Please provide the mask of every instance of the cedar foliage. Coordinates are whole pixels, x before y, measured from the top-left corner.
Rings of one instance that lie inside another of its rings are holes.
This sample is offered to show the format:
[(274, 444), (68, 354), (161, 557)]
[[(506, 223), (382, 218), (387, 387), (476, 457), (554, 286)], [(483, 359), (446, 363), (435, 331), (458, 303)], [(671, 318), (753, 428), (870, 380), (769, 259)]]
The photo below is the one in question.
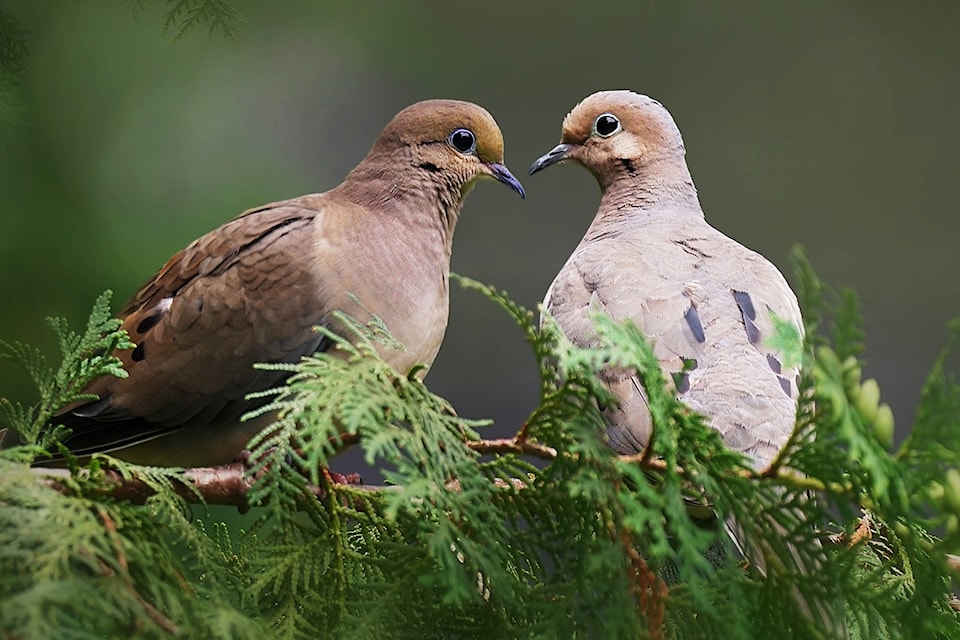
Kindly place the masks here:
[[(571, 345), (549, 320), (539, 329), (533, 314), (492, 288), (459, 277), (461, 284), (484, 295), (514, 319), (530, 346), (540, 373), (540, 400), (508, 447), (479, 447), (488, 422), (463, 419), (415, 377), (399, 375), (377, 356), (377, 346), (395, 347), (381, 324), (342, 319), (353, 335), (328, 335), (348, 357), (319, 353), (291, 366), (287, 385), (267, 392), (279, 421), (251, 442), (250, 493), (255, 523), (247, 531), (200, 523), (173, 489), (178, 470), (135, 467), (104, 456), (71, 467), (70, 479), (53, 486), (27, 464), (57, 447), (60, 432), (39, 429), (52, 412), (74, 399), (86, 381), (99, 375), (123, 375), (110, 351), (130, 345), (109, 314), (108, 296), (99, 298), (83, 335), (72, 334), (63, 321), (51, 322), (63, 351), (63, 364), (53, 372), (32, 348), (1, 343), (0, 354), (22, 362), (41, 388), (41, 405), (33, 410), (0, 400), (0, 421), (18, 430), (30, 445), (0, 451), (0, 636), (14, 638), (64, 637), (494, 638), (828, 638), (844, 628), (849, 638), (953, 638), (960, 622), (951, 590), (950, 554), (960, 548), (960, 389), (946, 362), (960, 335), (960, 320), (952, 323), (950, 339), (928, 378), (914, 424), (906, 441), (891, 452), (892, 420), (878, 400), (876, 383), (859, 379), (864, 333), (854, 294), (824, 286), (797, 251), (797, 282), (807, 323), (801, 403), (792, 440), (768, 473), (757, 474), (697, 415), (672, 397), (647, 341), (633, 325), (595, 318), (606, 348), (582, 349)], [(650, 447), (642, 456), (616, 456), (606, 446), (598, 402), (609, 402), (593, 371), (607, 363), (635, 367), (645, 381), (656, 426)], [(334, 483), (324, 470), (331, 458), (353, 441), (389, 481), (382, 489)], [(109, 496), (102, 469), (108, 465), (150, 483), (156, 492), (142, 507)], [(719, 523), (735, 519), (749, 559), (738, 556)]]

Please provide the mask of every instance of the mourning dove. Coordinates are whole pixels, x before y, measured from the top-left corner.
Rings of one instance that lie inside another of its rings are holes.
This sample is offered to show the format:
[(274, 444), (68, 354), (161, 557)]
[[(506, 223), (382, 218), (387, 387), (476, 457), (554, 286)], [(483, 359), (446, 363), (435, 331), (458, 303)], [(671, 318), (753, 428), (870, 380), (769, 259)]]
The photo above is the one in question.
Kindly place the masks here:
[[(603, 191), (599, 209), (585, 236), (551, 284), (543, 304), (572, 342), (585, 347), (598, 345), (591, 316), (601, 310), (617, 320), (630, 319), (647, 336), (663, 369), (673, 375), (678, 396), (691, 408), (706, 416), (728, 447), (748, 455), (756, 469), (766, 469), (793, 432), (797, 405), (799, 365), (768, 340), (774, 333), (774, 316), (796, 327), (796, 336), (802, 336), (803, 324), (796, 297), (777, 268), (766, 259), (719, 232), (705, 221), (687, 165), (682, 137), (667, 109), (651, 98), (628, 91), (604, 91), (585, 98), (564, 119), (560, 144), (533, 163), (530, 174), (564, 161), (577, 161), (594, 175)], [(620, 454), (638, 453), (648, 444), (652, 427), (645, 392), (633, 369), (609, 368), (599, 373), (619, 404), (606, 408), (609, 445)]]
[(240, 416), (258, 405), (245, 395), (281, 384), (288, 372), (254, 370), (258, 362), (293, 362), (330, 345), (313, 327), (317, 324), (338, 330), (331, 314), (338, 310), (364, 322), (372, 314), (379, 317), (404, 350), (381, 349), (385, 361), (404, 374), (417, 364), (431, 364), (438, 352), (448, 322), (448, 281), (453, 235), (464, 198), (478, 178), (491, 177), (525, 197), (522, 186), (503, 164), (503, 136), (492, 116), (477, 104), (433, 99), (401, 110), (389, 123), (361, 163), (335, 189), (254, 208), (201, 237), (170, 259), (139, 291), (119, 315), (136, 348), (117, 352), (130, 377), (97, 379), (88, 390), (100, 399), (75, 408), (53, 419), (73, 430), (64, 443), (78, 456), (104, 450), (133, 462), (171, 466), (212, 465), (232, 461), (271, 417), (240, 423)]
[[(661, 368), (673, 375), (677, 394), (691, 408), (707, 417), (729, 448), (746, 454), (756, 470), (766, 470), (793, 433), (797, 410), (799, 362), (791, 362), (779, 340), (769, 340), (776, 333), (793, 335), (799, 348), (804, 325), (796, 298), (776, 266), (706, 223), (686, 162), (682, 136), (668, 111), (652, 98), (627, 91), (593, 93), (576, 106), (564, 120), (560, 144), (533, 163), (530, 174), (566, 160), (579, 162), (596, 177), (602, 192), (599, 209), (585, 236), (556, 277), (545, 297), (544, 306), (572, 342), (583, 347), (599, 345), (591, 318), (599, 310), (618, 320), (631, 319), (650, 341)], [(636, 454), (648, 445), (653, 428), (644, 389), (634, 370), (610, 367), (598, 373), (618, 403), (605, 409), (609, 445), (620, 454)], [(777, 540), (749, 539), (740, 523), (728, 516), (723, 525), (737, 549), (762, 573), (767, 573), (767, 557), (777, 557), (785, 547), (802, 573), (818, 572), (818, 539), (806, 537), (804, 554), (790, 538), (794, 536), (774, 520), (770, 523), (779, 534)], [(846, 637), (840, 612), (831, 601), (806, 598), (795, 588), (791, 593), (801, 612), (835, 637)], [(724, 562), (725, 550), (714, 559), (715, 545), (708, 552), (712, 562)], [(782, 331), (791, 324), (796, 331)]]

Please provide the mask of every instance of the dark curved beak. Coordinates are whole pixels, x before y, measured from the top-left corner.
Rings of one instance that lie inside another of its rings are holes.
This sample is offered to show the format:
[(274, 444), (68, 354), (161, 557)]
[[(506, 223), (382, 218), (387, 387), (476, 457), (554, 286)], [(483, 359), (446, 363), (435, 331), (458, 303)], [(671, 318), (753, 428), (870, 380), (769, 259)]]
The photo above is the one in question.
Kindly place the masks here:
[(565, 160), (574, 147), (573, 144), (562, 143), (558, 145), (546, 154), (542, 156), (534, 162), (529, 171), (530, 176), (550, 166), (561, 162)]
[(521, 183), (511, 173), (504, 164), (498, 163), (491, 163), (487, 165), (491, 171), (492, 176), (498, 181), (508, 186), (519, 194), (522, 199), (525, 199), (525, 191)]

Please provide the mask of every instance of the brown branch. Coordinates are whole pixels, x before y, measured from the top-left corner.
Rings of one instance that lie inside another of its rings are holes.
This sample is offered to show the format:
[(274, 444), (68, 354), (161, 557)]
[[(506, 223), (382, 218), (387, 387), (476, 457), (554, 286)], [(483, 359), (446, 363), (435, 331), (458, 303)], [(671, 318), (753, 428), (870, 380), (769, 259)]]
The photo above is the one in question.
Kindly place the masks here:
[[(219, 466), (187, 468), (180, 475), (170, 476), (172, 490), (187, 503), (232, 506), (242, 509), (249, 509), (248, 494), (254, 480), (246, 473), (248, 466), (241, 461)], [(152, 485), (137, 477), (126, 478), (116, 470), (102, 469), (102, 482), (88, 491), (90, 495), (106, 496), (140, 505), (156, 493)], [(512, 439), (469, 441), (467, 447), (482, 454), (494, 454), (515, 453), (550, 460), (556, 457), (556, 451), (550, 447), (527, 441), (518, 442)], [(66, 469), (40, 467), (33, 469), (42, 482), (62, 493), (69, 495), (74, 494), (71, 472)], [(399, 489), (395, 486), (361, 484), (359, 474), (331, 474), (334, 483), (348, 485), (354, 490), (374, 492)], [(524, 479), (512, 478), (508, 481), (495, 479), (494, 485), (502, 489), (523, 489), (529, 484)], [(338, 442), (338, 448), (348, 446), (358, 441), (358, 437), (348, 434)], [(322, 487), (310, 486), (309, 490), (320, 499), (326, 495)], [(455, 478), (446, 484), (451, 491), (460, 491), (459, 482)]]
[[(524, 424), (515, 438), (485, 439), (464, 442), (468, 448), (481, 454), (506, 454), (511, 453), (521, 455), (526, 455), (546, 460), (554, 460), (558, 455), (555, 448), (529, 441), (526, 429), (526, 424)], [(360, 442), (359, 434), (345, 433), (330, 441), (335, 451), (339, 452)]]
[(524, 422), (521, 426), (517, 433), (515, 437), (515, 441), (519, 443), (524, 443), (528, 440), (529, 436), (529, 422)]
[[(645, 451), (639, 454), (623, 455), (619, 455), (618, 458), (622, 463), (629, 464), (636, 464), (643, 468), (648, 470), (662, 473), (667, 471), (667, 466), (663, 459), (648, 457)], [(678, 474), (685, 477), (688, 475), (682, 467), (676, 467), (675, 470)]]
[(472, 450), (482, 454), (503, 454), (512, 453), (520, 455), (527, 455), (550, 461), (558, 456), (556, 449), (518, 437), (519, 438), (506, 438), (489, 440), (467, 441), (466, 446)]
[[(876, 505), (868, 496), (854, 492), (851, 486), (835, 482), (827, 483), (813, 477), (804, 475), (781, 466), (772, 471), (770, 469), (760, 472), (747, 468), (736, 469), (736, 476), (754, 480), (766, 480), (777, 484), (787, 489), (814, 492), (830, 492), (845, 496), (865, 509), (872, 511), (876, 509)], [(667, 464), (661, 458), (647, 458), (645, 453), (626, 455), (619, 455), (618, 459), (623, 463), (639, 465), (643, 469), (659, 473), (667, 472)], [(697, 483), (697, 473), (676, 465), (674, 472), (686, 480)]]
[(647, 622), (649, 637), (653, 640), (663, 640), (666, 603), (669, 593), (668, 586), (649, 566), (637, 550), (626, 530), (621, 530), (620, 535), (620, 541), (629, 560), (633, 579), (630, 585), (638, 609)]
[[(174, 491), (188, 503), (206, 503), (247, 508), (247, 494), (251, 485), (251, 479), (245, 477), (245, 466), (241, 461), (216, 467), (201, 467), (185, 469), (178, 483), (175, 478), (171, 484)], [(106, 469), (101, 471), (105, 481), (92, 492), (137, 504), (144, 504), (148, 498), (155, 494), (153, 487), (142, 479), (136, 478), (125, 478), (116, 470)], [(39, 475), (44, 482), (62, 493), (69, 494), (73, 493), (67, 483), (71, 476), (70, 471), (65, 469), (36, 468), (32, 470)]]
[[(250, 507), (247, 498), (253, 479), (246, 474), (247, 465), (242, 461), (214, 467), (198, 467), (185, 469), (180, 476), (171, 477), (172, 488), (185, 502), (223, 505), (246, 509)], [(554, 460), (558, 455), (557, 449), (521, 437), (467, 441), (466, 446), (477, 453), (495, 455), (512, 454), (529, 456), (548, 461)], [(91, 490), (92, 494), (107, 496), (137, 504), (143, 504), (156, 492), (149, 484), (140, 478), (126, 478), (115, 470), (103, 469), (103, 483)], [(65, 494), (74, 493), (68, 484), (72, 474), (66, 469), (37, 468), (35, 472), (50, 486)], [(646, 469), (663, 472), (667, 467), (662, 460), (641, 455), (624, 456), (620, 460), (629, 463), (638, 463)], [(392, 488), (378, 485), (361, 485), (358, 478), (337, 476), (336, 481), (362, 491), (379, 491)], [(358, 443), (361, 438), (356, 434), (344, 434), (331, 443), (338, 451)], [(495, 482), (499, 487), (519, 489), (526, 486), (526, 480), (512, 478), (510, 482), (502, 481)], [(309, 487), (315, 496), (322, 498), (325, 494), (321, 487)], [(459, 491), (459, 483), (453, 479), (447, 486), (454, 491)], [(686, 475), (683, 469), (678, 469), (679, 473)]]
[[(188, 468), (183, 471), (180, 482), (172, 481), (173, 490), (188, 503), (201, 503), (233, 506), (243, 509), (249, 508), (247, 497), (253, 479), (245, 474), (247, 466), (242, 461), (220, 466)], [(528, 440), (526, 430), (522, 428), (515, 438), (488, 439), (464, 442), (468, 448), (482, 455), (495, 455), (512, 454), (528, 456), (548, 461), (556, 459), (559, 454), (555, 448)], [(155, 492), (149, 484), (138, 478), (125, 478), (118, 472), (109, 469), (103, 471), (106, 482), (92, 492), (143, 505)], [(761, 474), (766, 478), (785, 486), (803, 490), (844, 492), (845, 487), (834, 485), (826, 486), (818, 480), (781, 469), (772, 475)], [(667, 471), (667, 465), (662, 459), (651, 457), (646, 451), (639, 454), (617, 456), (620, 461), (627, 464), (636, 464), (646, 470), (662, 473)], [(66, 484), (70, 476), (69, 470), (41, 468), (35, 470), (51, 486), (64, 493), (72, 493)], [(329, 442), (338, 452), (361, 441), (359, 434), (342, 434)], [(357, 490), (380, 491), (389, 487), (373, 485), (361, 485), (358, 478), (337, 476), (337, 483), (350, 485)], [(682, 477), (696, 483), (696, 473), (677, 466), (674, 471)], [(513, 478), (510, 483), (502, 482), (503, 487), (521, 488), (527, 483), (523, 480)], [(762, 477), (750, 469), (743, 469), (738, 472), (740, 476), (754, 479)], [(324, 489), (311, 486), (310, 490), (318, 497), (324, 497)], [(454, 480), (447, 484), (454, 491), (458, 485)], [(863, 504), (868, 508), (873, 505)]]
[[(173, 490), (189, 504), (211, 504), (248, 509), (247, 494), (252, 483), (250, 478), (244, 475), (245, 469), (242, 463), (232, 463), (224, 466), (185, 469), (182, 477), (184, 481), (171, 483)], [(105, 482), (91, 492), (96, 495), (106, 496), (140, 505), (156, 493), (150, 485), (138, 478), (123, 478), (119, 472), (112, 470), (104, 470)], [(65, 480), (71, 476), (67, 469), (37, 468), (33, 470), (43, 482), (60, 492), (69, 495), (73, 494)], [(359, 484), (359, 474), (331, 474), (333, 483), (349, 486), (353, 490), (370, 492), (393, 491), (402, 488), (396, 485)], [(524, 489), (528, 483), (518, 478), (503, 479), (495, 478), (492, 483), (498, 488)], [(461, 490), (459, 481), (454, 479), (446, 483), (447, 489), (457, 492)], [(310, 486), (309, 490), (319, 498), (323, 498), (326, 492), (322, 487)]]
[[(171, 485), (174, 492), (188, 503), (234, 506), (244, 510), (250, 507), (247, 498), (253, 479), (246, 475), (246, 466), (242, 461), (214, 467), (199, 467), (185, 469), (181, 476), (171, 477)], [(90, 492), (94, 495), (106, 496), (140, 505), (156, 493), (152, 486), (140, 478), (125, 478), (116, 470), (106, 469), (101, 471), (105, 481)], [(46, 484), (60, 492), (69, 495), (75, 493), (69, 486), (70, 473), (67, 469), (47, 468), (32, 469)], [(333, 483), (347, 485), (359, 490), (378, 491), (392, 488), (385, 486), (360, 484), (360, 474), (331, 474)], [(312, 486), (308, 489), (320, 499), (325, 495), (324, 488)]]

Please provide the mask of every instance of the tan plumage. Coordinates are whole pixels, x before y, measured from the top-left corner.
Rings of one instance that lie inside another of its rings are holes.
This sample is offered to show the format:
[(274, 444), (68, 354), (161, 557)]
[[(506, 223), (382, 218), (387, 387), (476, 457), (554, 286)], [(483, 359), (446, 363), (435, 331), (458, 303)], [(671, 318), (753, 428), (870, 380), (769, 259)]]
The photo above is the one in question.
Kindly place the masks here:
[[(676, 375), (678, 395), (693, 409), (706, 415), (729, 447), (748, 454), (758, 470), (767, 467), (790, 436), (795, 422), (798, 369), (785, 366), (784, 355), (766, 342), (773, 332), (772, 312), (803, 330), (797, 299), (775, 266), (706, 223), (686, 163), (682, 138), (670, 114), (655, 100), (627, 91), (598, 92), (582, 101), (564, 120), (561, 144), (534, 163), (531, 173), (565, 160), (579, 162), (597, 178), (603, 192), (599, 209), (586, 234), (548, 290), (543, 304), (572, 342), (583, 346), (597, 343), (590, 316), (599, 309), (618, 319), (631, 318), (650, 340), (664, 370)], [(608, 369), (600, 373), (620, 404), (607, 408), (609, 444), (620, 453), (638, 453), (649, 441), (651, 427), (644, 389), (632, 370)]]
[(72, 409), (55, 419), (74, 429), (66, 444), (78, 454), (114, 449), (117, 456), (140, 463), (193, 466), (232, 461), (266, 420), (240, 424), (238, 418), (253, 407), (243, 396), (278, 384), (286, 374), (253, 369), (256, 362), (292, 362), (328, 346), (311, 327), (322, 324), (337, 330), (330, 315), (339, 309), (362, 321), (377, 314), (405, 350), (382, 349), (382, 356), (401, 373), (420, 363), (431, 364), (440, 347), (448, 319), (448, 279), (453, 233), (465, 195), (479, 177), (492, 177), (524, 195), (522, 187), (503, 164), (503, 136), (489, 112), (471, 103), (439, 100), (417, 103), (400, 112), (386, 127), (364, 160), (334, 189), (252, 209), (198, 239), (176, 255), (149, 280), (119, 314), (137, 349), (118, 352), (130, 377), (99, 379), (88, 389), (101, 400)]

